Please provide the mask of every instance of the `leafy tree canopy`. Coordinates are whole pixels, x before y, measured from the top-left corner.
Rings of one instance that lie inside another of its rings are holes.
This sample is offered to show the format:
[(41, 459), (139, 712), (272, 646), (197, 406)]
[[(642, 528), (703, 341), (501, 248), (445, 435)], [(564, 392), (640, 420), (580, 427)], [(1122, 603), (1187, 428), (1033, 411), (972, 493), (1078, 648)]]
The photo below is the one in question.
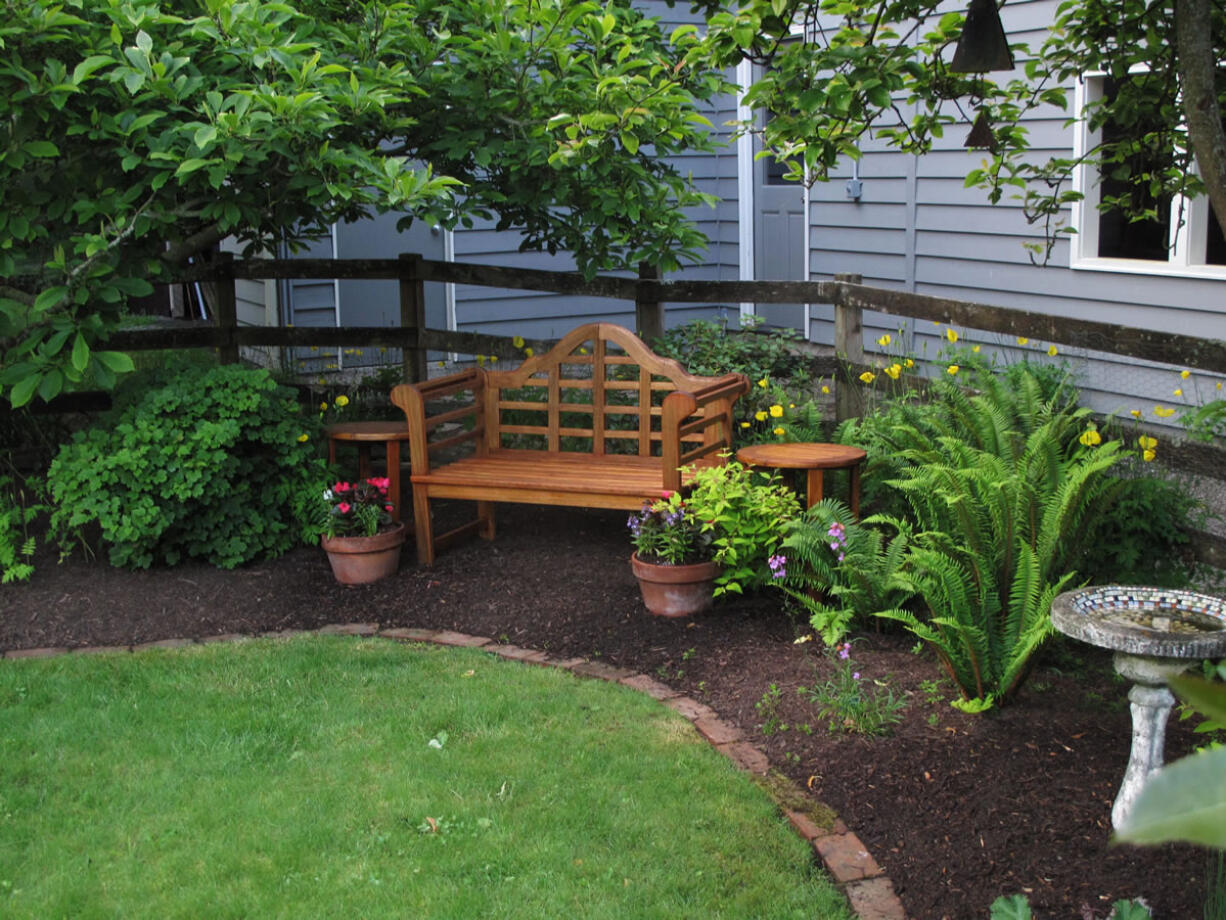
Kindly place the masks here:
[(681, 208), (710, 200), (661, 157), (712, 143), (698, 105), (723, 87), (716, 73), (686, 65), (685, 53), (697, 38), (688, 28), (669, 36), (624, 0), (598, 4), (571, 0), (456, 0), (255, 2), (251, 0), (6, 0), (0, 38), (0, 338), (5, 353), (0, 385), (14, 406), (55, 395), (71, 384), (109, 385), (130, 363), (123, 355), (98, 349), (129, 296), (145, 294), (174, 267), (229, 235), (258, 250), (288, 230), (306, 238), (335, 221), (393, 209), (448, 226), (485, 217), (524, 230), (524, 248), (571, 250), (584, 271), (649, 262), (670, 268), (705, 243)]
[[(1073, 229), (1061, 226), (1061, 210), (1077, 197), (1069, 179), (1081, 161), (1100, 166), (1128, 186), (1120, 195), (1104, 196), (1103, 207), (1121, 207), (1136, 219), (1152, 215), (1152, 199), (1167, 192), (1192, 196), (1207, 191), (1226, 230), (1226, 142), (1220, 113), (1226, 101), (1226, 79), (1214, 80), (1219, 61), (1226, 57), (1226, 7), (1206, 0), (1066, 0), (1058, 6), (1051, 32), (1038, 48), (1011, 44), (1019, 68), (1005, 75), (952, 73), (949, 64), (965, 18), (962, 5), (934, 0), (741, 0), (730, 5), (719, 0), (697, 0), (693, 6), (709, 15), (708, 43), (694, 53), (725, 67), (747, 58), (767, 68), (745, 97), (748, 105), (771, 114), (762, 134), (767, 151), (790, 166), (790, 178), (810, 182), (822, 179), (841, 157), (858, 158), (862, 141), (873, 135), (908, 153), (926, 153), (945, 130), (959, 123), (964, 131), (982, 110), (996, 134), (984, 166), (970, 171), (966, 183), (986, 187), (994, 203), (1006, 191), (1022, 200), (1027, 218), (1043, 227), (1045, 242), (1036, 247), (1045, 258), (1057, 234)], [(1037, 112), (1049, 116), (1068, 109), (1073, 82), (1092, 72), (1108, 75), (1120, 85), (1117, 96), (1088, 105), (1083, 115), (1094, 129), (1110, 121), (1119, 129), (1077, 161), (1068, 155), (1050, 157), (1031, 149), (1024, 119)], [(1199, 177), (1192, 167), (1194, 153), (1199, 162)]]

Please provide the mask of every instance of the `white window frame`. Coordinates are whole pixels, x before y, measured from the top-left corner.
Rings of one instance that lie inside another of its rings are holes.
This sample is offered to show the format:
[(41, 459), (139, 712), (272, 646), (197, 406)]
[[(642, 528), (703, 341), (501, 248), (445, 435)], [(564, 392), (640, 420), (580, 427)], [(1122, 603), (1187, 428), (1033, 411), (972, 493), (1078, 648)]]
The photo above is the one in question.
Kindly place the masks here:
[[(1202, 195), (1192, 199), (1175, 196), (1171, 204), (1171, 238), (1167, 261), (1098, 257), (1100, 187), (1098, 182), (1099, 174), (1096, 165), (1083, 163), (1074, 171), (1072, 187), (1084, 197), (1072, 204), (1070, 218), (1076, 233), (1071, 235), (1070, 268), (1076, 270), (1117, 272), (1161, 276), (1226, 280), (1226, 266), (1191, 262), (1192, 240), (1203, 241), (1212, 214), (1207, 196)], [(1074, 100), (1077, 120), (1074, 137), (1074, 156), (1079, 159), (1099, 143), (1101, 132), (1090, 129), (1082, 114), (1087, 103), (1100, 97), (1105, 73), (1091, 73), (1076, 82)], [(1183, 217), (1183, 226), (1178, 225), (1180, 212)]]

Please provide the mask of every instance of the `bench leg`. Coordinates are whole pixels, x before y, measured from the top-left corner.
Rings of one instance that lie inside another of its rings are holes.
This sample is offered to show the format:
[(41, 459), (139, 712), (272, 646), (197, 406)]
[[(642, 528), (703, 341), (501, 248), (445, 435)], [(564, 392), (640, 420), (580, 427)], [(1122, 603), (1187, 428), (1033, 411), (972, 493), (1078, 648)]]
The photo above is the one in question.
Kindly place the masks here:
[(491, 540), (495, 538), (496, 523), (495, 516), (495, 503), (486, 501), (477, 501), (477, 508), (478, 520), (480, 524), (479, 535), (482, 539)]
[(412, 489), (415, 536), (417, 560), (419, 564), (425, 566), (432, 565), (435, 557), (433, 538), (433, 532), (428, 495), (424, 486), (413, 485)]

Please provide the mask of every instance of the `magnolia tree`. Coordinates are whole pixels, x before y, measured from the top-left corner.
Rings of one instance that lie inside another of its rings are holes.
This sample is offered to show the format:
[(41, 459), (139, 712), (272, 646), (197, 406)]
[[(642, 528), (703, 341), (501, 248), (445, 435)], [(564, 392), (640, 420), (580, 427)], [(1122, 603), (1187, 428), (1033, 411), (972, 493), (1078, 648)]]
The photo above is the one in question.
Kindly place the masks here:
[(408, 0), (401, 2), (310, 0), (288, 4), (233, 0), (33, 0), (7, 4), (0, 35), (0, 340), (4, 355), (0, 386), (13, 405), (50, 398), (72, 384), (110, 385), (131, 361), (101, 348), (127, 300), (227, 236), (259, 250), (288, 233), (304, 239), (333, 223), (391, 209), (448, 226), (484, 217), (524, 231), (524, 248), (571, 251), (584, 272), (648, 262), (670, 269), (706, 242), (681, 211), (706, 200), (665, 157), (712, 143), (699, 104), (724, 87), (717, 74), (684, 64), (696, 36), (686, 28), (671, 37), (623, 0), (600, 4), (570, 0)]
[[(859, 157), (861, 141), (872, 135), (910, 153), (925, 153), (944, 130), (960, 122), (965, 128), (982, 112), (995, 131), (985, 165), (968, 174), (968, 183), (987, 187), (994, 203), (1007, 191), (1021, 199), (1028, 219), (1044, 227), (1046, 242), (1038, 251), (1047, 256), (1056, 233), (1074, 229), (1060, 226), (1062, 208), (1077, 197), (1069, 179), (1082, 162), (1097, 166), (1123, 184), (1121, 192), (1103, 195), (1102, 207), (1119, 207), (1134, 218), (1153, 217), (1153, 202), (1164, 195), (1208, 195), (1226, 234), (1226, 138), (1221, 117), (1226, 84), (1217, 65), (1226, 54), (1226, 9), (1207, 0), (1066, 0), (1058, 5), (1051, 31), (1040, 47), (1012, 44), (1019, 69), (1006, 75), (954, 73), (949, 64), (965, 18), (962, 5), (936, 0), (741, 0), (696, 0), (709, 17), (708, 42), (694, 55), (724, 67), (748, 58), (766, 69), (744, 99), (752, 108), (770, 113), (762, 133), (766, 149), (789, 165), (791, 179), (812, 181), (824, 178), (840, 157)], [(1083, 115), (1094, 129), (1109, 121), (1117, 129), (1081, 157), (1041, 157), (1030, 150), (1025, 118), (1040, 106), (1068, 109), (1068, 87), (1088, 73), (1103, 73), (1118, 83), (1118, 93), (1086, 105)]]

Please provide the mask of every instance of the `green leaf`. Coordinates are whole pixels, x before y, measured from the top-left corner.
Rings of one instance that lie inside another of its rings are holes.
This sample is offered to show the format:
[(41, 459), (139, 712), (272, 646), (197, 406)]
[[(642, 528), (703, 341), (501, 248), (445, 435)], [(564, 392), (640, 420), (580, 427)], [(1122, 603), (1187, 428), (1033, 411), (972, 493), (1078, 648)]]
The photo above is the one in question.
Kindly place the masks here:
[(33, 308), (35, 312), (42, 312), (50, 309), (56, 306), (66, 298), (68, 291), (67, 286), (56, 286), (43, 290), (35, 300)]
[(1171, 688), (1184, 700), (1194, 707), (1198, 712), (1215, 721), (1226, 722), (1226, 684), (1207, 681), (1201, 678), (1181, 674), (1170, 681)]
[(59, 156), (59, 149), (55, 144), (49, 141), (42, 140), (40, 141), (31, 141), (25, 142), (22, 146), (23, 151), (31, 156), (45, 158)]
[(187, 158), (178, 167), (175, 172), (175, 177), (181, 177), (192, 173), (208, 165), (209, 161), (204, 159), (196, 158)]
[(102, 67), (112, 63), (112, 58), (105, 55), (92, 55), (83, 60), (74, 68), (73, 75), (73, 82), (80, 83)]
[(9, 395), (11, 405), (15, 408), (19, 408), (30, 402), (41, 380), (41, 375), (37, 372), (15, 384)]
[(1032, 913), (1025, 895), (1015, 894), (1010, 896), (1000, 896), (990, 905), (990, 920), (1032, 920)]
[(133, 360), (127, 353), (115, 351), (98, 351), (93, 354), (98, 362), (114, 373), (125, 373), (133, 371), (135, 367)]
[(1172, 841), (1184, 841), (1221, 849), (1226, 847), (1226, 747), (1193, 754), (1163, 768), (1150, 776), (1117, 835), (1118, 840), (1131, 843), (1150, 844)]
[(83, 335), (78, 333), (75, 340), (71, 357), (71, 362), (74, 369), (79, 372), (83, 372), (89, 360), (90, 348)]
[(631, 154), (636, 154), (639, 148), (639, 139), (632, 133), (623, 131), (620, 135), (622, 144), (627, 151)]
[(63, 375), (58, 369), (54, 369), (43, 377), (38, 386), (37, 390), (39, 397), (45, 401), (49, 401), (60, 393), (62, 389), (64, 381)]

